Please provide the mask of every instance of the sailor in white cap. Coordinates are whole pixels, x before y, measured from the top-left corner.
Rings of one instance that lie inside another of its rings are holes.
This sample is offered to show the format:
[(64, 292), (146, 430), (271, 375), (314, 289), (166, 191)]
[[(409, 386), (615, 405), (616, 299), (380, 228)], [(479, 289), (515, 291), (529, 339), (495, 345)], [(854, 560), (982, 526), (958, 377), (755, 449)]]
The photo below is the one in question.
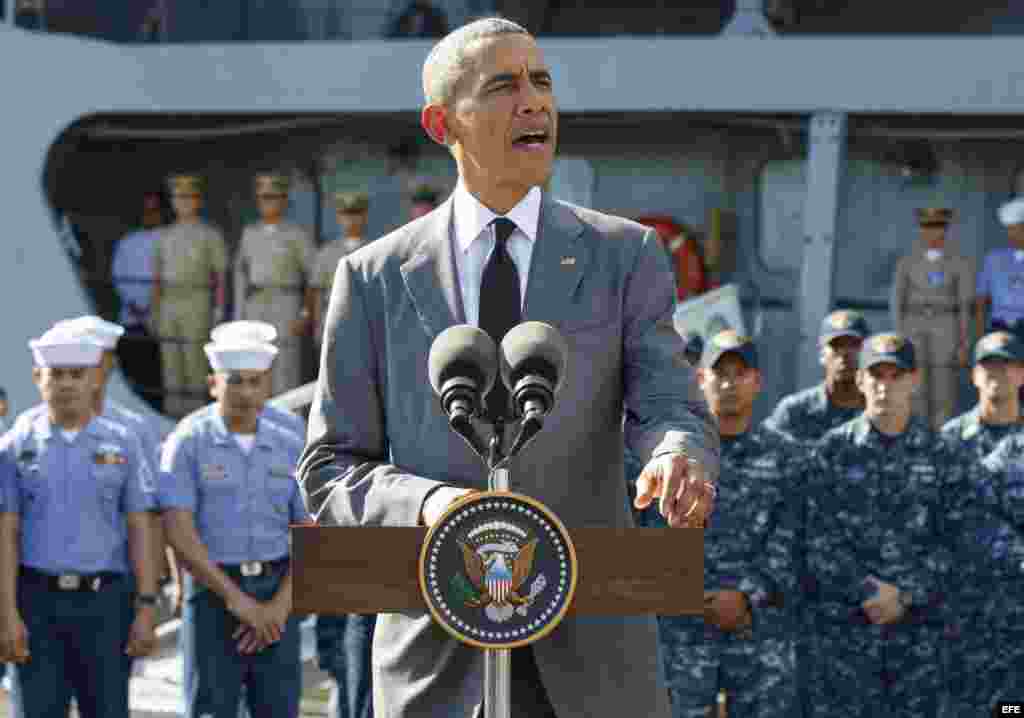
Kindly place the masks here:
[(122, 718), (129, 714), (128, 691), (132, 658), (149, 654), (155, 646), (156, 579), (152, 548), (153, 526), (149, 512), (154, 508), (156, 487), (152, 467), (138, 439), (126, 427), (96, 415), (93, 401), (104, 347), (89, 337), (55, 328), (29, 343), (34, 360), (33, 376), (46, 410), (20, 421), (0, 442), (0, 586), (0, 599), (0, 660), (13, 662), (23, 717), (66, 715), (73, 697), (83, 718)]
[[(220, 324), (211, 331), (211, 340), (215, 343), (221, 343), (227, 341), (236, 341), (275, 344), (278, 339), (278, 331), (275, 326), (267, 322), (252, 320), (239, 320)], [(306, 426), (304, 418), (289, 410), (277, 408), (268, 402), (264, 408), (263, 417), (280, 424), (299, 434), (300, 438), (304, 441), (306, 434)]]
[(155, 465), (159, 460), (159, 432), (143, 415), (133, 411), (107, 397), (107, 387), (116, 362), (118, 342), (126, 330), (122, 326), (105, 320), (95, 315), (87, 315), (71, 319), (58, 321), (53, 328), (62, 329), (90, 338), (102, 346), (103, 352), (99, 368), (99, 380), (94, 399), (94, 409), (98, 414), (116, 422), (121, 423), (137, 433)]
[[(1009, 246), (989, 251), (985, 257), (982, 270), (977, 276), (977, 289), (976, 318), (980, 333), (1002, 330), (1013, 332), (1024, 340), (1024, 197), (1019, 197), (1001, 205), (998, 211), (999, 222), (1006, 228)], [(990, 314), (986, 324), (987, 310)]]
[(263, 410), (271, 389), (271, 368), (279, 349), (272, 344), (249, 336), (240, 340), (219, 331), (219, 339), (204, 346), (212, 371), (207, 382), (215, 402), (181, 422), (164, 445), (160, 470), (166, 478), (161, 499), (168, 539), (189, 570), (183, 627), (191, 649), (183, 667), (192, 684), (186, 699), (188, 717), (236, 718), (243, 684), (249, 711), (255, 717), (297, 717), (301, 687), (301, 669), (297, 618), (291, 616), (291, 570), (289, 560), (289, 524), (309, 521), (294, 475), (303, 440), (294, 432), (264, 417)]

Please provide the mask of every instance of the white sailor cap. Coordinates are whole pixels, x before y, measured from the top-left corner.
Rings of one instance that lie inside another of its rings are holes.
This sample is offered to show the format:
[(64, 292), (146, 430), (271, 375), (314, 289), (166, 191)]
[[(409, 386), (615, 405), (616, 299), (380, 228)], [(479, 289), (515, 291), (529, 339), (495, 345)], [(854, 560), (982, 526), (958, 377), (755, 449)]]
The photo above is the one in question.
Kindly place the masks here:
[(1017, 198), (1002, 205), (999, 210), (998, 214), (1000, 222), (1005, 226), (1009, 226), (1017, 224), (1024, 224), (1024, 198)]
[(243, 370), (264, 371), (268, 370), (279, 351), (277, 347), (269, 343), (237, 340), (233, 338), (220, 342), (211, 342), (204, 345), (204, 350), (209, 360), (213, 372), (239, 371)]
[(103, 345), (90, 336), (55, 327), (50, 329), (39, 338), (30, 340), (28, 344), (32, 352), (34, 362), (37, 367), (94, 367), (100, 364), (104, 349)]
[(55, 324), (53, 328), (65, 329), (71, 333), (84, 335), (90, 337), (103, 346), (104, 350), (113, 351), (116, 347), (121, 336), (125, 333), (125, 329), (120, 325), (105, 320), (98, 316), (92, 315), (87, 315), (71, 319), (61, 320)]
[(211, 340), (215, 343), (237, 341), (256, 343), (273, 343), (277, 338), (277, 330), (273, 325), (263, 321), (245, 320), (239, 320), (220, 324), (211, 331)]

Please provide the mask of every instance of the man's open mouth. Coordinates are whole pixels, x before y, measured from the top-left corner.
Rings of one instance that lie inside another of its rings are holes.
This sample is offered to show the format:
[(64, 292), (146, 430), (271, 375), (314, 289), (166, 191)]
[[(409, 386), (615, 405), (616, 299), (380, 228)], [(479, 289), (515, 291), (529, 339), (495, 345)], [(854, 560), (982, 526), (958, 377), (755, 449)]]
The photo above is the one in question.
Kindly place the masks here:
[(550, 136), (548, 132), (543, 130), (531, 131), (522, 133), (515, 138), (513, 144), (519, 146), (525, 146), (529, 147), (547, 144)]

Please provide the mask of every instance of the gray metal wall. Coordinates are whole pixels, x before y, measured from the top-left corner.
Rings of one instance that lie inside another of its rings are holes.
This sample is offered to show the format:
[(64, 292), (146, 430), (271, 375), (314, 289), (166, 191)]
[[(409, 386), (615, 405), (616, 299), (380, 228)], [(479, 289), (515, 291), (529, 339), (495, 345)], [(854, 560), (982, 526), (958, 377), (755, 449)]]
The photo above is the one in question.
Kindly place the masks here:
[[(59, 317), (94, 311), (57, 239), (57, 225), (43, 188), (48, 150), (66, 127), (93, 113), (337, 113), (404, 113), (414, 117), (421, 103), (418, 74), (430, 42), (308, 43), (301, 45), (120, 46), (0, 27), (0, 66), (32, 68), (32, 72), (5, 74), (5, 131), (0, 138), (8, 239), (0, 245), (0, 267), (5, 268), (0, 300), (19, 311), (4, 315), (9, 351), (0, 352), (0, 376), (17, 408), (35, 402), (26, 342)], [(796, 39), (618, 37), (541, 42), (556, 77), (562, 111), (592, 118), (611, 112), (749, 115), (774, 112), (802, 118), (823, 108), (850, 113), (941, 113), (965, 118), (986, 115), (1017, 124), (1024, 113), (1024, 71), (1019, 70), (1019, 43), (1013, 38), (800, 38)], [(772, 346), (788, 348), (792, 310), (785, 308), (799, 282), (793, 272), (766, 267), (758, 254), (760, 176), (764, 161), (800, 158), (800, 145), (765, 132), (698, 132), (683, 124), (652, 142), (646, 122), (568, 138), (563, 145), (568, 155), (591, 158), (595, 166), (595, 205), (621, 211), (669, 211), (692, 221), (720, 203), (736, 212), (740, 239), (740, 279), (751, 296), (783, 303), (767, 313), (764, 325)], [(855, 143), (849, 155), (853, 158), (840, 210), (838, 265), (870, 265), (877, 247), (898, 249), (916, 196), (888, 192), (882, 173), (856, 170), (860, 149)], [(1017, 149), (1007, 144), (981, 148), (959, 144), (944, 160), (945, 191), (972, 217), (973, 252), (1000, 240), (991, 220), (994, 207), (1010, 190)], [(793, 389), (792, 357), (769, 351), (774, 366), (766, 366), (775, 394)], [(841, 290), (877, 296), (883, 279), (847, 286), (844, 274), (837, 283)], [(89, 179), (98, 188), (115, 181), (101, 163)], [(139, 405), (119, 381), (111, 388), (114, 397)], [(229, 174), (243, 171), (220, 158), (216, 170)]]

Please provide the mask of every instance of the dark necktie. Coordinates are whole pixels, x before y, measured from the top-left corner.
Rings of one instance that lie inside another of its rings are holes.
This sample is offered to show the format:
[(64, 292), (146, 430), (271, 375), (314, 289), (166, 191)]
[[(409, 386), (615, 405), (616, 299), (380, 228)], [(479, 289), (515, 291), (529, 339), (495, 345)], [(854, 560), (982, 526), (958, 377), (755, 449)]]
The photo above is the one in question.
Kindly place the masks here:
[[(520, 282), (515, 264), (508, 252), (507, 241), (516, 227), (515, 223), (504, 217), (498, 217), (492, 223), (496, 244), (482, 274), (479, 304), (479, 327), (490, 335), (498, 345), (507, 332), (521, 322)], [(508, 413), (509, 396), (507, 390), (499, 377), (486, 399), (487, 413), (491, 421)]]

